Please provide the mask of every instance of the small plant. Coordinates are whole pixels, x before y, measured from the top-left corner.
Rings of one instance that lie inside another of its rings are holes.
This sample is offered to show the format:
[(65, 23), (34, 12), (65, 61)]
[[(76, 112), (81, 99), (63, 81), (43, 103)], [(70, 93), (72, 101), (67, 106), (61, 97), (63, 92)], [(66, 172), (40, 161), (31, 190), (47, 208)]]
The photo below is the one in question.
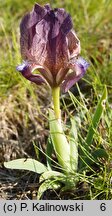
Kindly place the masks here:
[[(20, 27), (21, 36), (20, 40), (21, 48), (21, 52), (24, 62), (16, 68), (26, 79), (39, 85), (46, 83), (50, 86), (52, 92), (53, 104), (53, 109), (49, 109), (49, 120), (50, 134), (46, 149), (46, 165), (43, 164), (36, 160), (28, 158), (19, 159), (4, 163), (5, 168), (29, 170), (41, 174), (40, 179), (41, 185), (38, 191), (38, 200), (44, 191), (49, 188), (58, 189), (63, 182), (66, 187), (70, 188), (74, 187), (79, 177), (78, 172), (85, 169), (86, 165), (90, 167), (93, 162), (97, 162), (97, 158), (101, 156), (103, 157), (107, 156), (105, 150), (100, 148), (96, 151), (91, 151), (91, 147), (94, 135), (96, 131), (102, 114), (104, 109), (104, 103), (107, 98), (107, 93), (106, 86), (98, 104), (86, 137), (84, 141), (80, 139), (77, 133), (75, 117), (71, 116), (71, 127), (69, 137), (65, 135), (61, 116), (60, 103), (60, 90), (66, 92), (79, 80), (83, 77), (89, 65), (83, 58), (79, 56), (80, 52), (80, 42), (75, 33), (70, 15), (62, 8), (52, 10), (49, 4), (42, 7), (36, 3), (33, 10), (24, 17), (21, 22)], [(54, 162), (55, 166), (52, 165), (52, 159), (51, 155), (54, 150), (58, 161), (58, 163)], [(72, 103), (75, 99), (75, 96), (70, 92), (69, 93)], [(38, 74), (31, 74), (36, 69), (38, 69)]]

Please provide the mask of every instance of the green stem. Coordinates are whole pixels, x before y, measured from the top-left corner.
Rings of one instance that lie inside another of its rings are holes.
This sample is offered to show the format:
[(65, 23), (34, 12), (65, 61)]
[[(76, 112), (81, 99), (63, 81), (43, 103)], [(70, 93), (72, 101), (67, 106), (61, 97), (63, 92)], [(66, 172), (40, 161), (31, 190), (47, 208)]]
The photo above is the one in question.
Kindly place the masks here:
[(54, 149), (57, 156), (58, 161), (61, 166), (62, 167), (64, 171), (70, 171), (71, 167), (70, 162), (70, 148), (67, 140), (65, 134), (64, 134), (62, 125), (60, 120), (61, 120), (60, 102), (60, 87), (54, 87), (52, 90), (53, 103), (54, 107), (54, 111), (53, 113), (50, 109), (49, 111), (50, 123), (50, 133)]
[(61, 118), (60, 111), (60, 87), (56, 87), (52, 88), (52, 95), (53, 99), (54, 111), (56, 119), (57, 119)]
[(66, 138), (65, 134), (64, 134), (62, 125), (60, 120), (55, 118), (54, 112), (53, 111), (49, 109), (50, 131), (50, 135), (53, 145), (58, 161), (64, 172), (69, 172), (71, 170), (70, 157), (70, 147)]

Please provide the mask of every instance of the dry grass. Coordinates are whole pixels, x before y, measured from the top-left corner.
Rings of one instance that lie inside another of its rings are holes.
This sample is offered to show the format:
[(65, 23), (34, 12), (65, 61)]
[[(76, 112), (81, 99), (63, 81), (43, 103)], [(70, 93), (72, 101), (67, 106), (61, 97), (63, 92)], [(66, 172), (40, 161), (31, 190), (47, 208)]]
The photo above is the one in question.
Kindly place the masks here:
[[(0, 111), (1, 109), (0, 116), (0, 165), (1, 163), (0, 170), (0, 197), (4, 199), (28, 199), (29, 196), (31, 199), (35, 190), (35, 182), (37, 187), (37, 182), (38, 176), (33, 173), (29, 173), (18, 171), (9, 171), (3, 168), (3, 162), (18, 158), (27, 157), (37, 158), (33, 145), (34, 142), (38, 146), (40, 142), (44, 149), (47, 135), (48, 137), (47, 125), (44, 124), (45, 120), (45, 114), (47, 117), (47, 109), (46, 109), (49, 105), (50, 96), (46, 88), (40, 89), (42, 88), (37, 88), (36, 93), (39, 99), (35, 100), (29, 95), (28, 91), (24, 91), (22, 95), (23, 99), (21, 104), (21, 98), (19, 98), (19, 94), (20, 94), (17, 90), (17, 85), (12, 91), (12, 93), (5, 99), (0, 102), (1, 106)], [(41, 112), (39, 107), (38, 109), (38, 104), (38, 100), (41, 107)], [(46, 108), (45, 105), (43, 105), (46, 104)], [(42, 129), (45, 128), (47, 129)]]

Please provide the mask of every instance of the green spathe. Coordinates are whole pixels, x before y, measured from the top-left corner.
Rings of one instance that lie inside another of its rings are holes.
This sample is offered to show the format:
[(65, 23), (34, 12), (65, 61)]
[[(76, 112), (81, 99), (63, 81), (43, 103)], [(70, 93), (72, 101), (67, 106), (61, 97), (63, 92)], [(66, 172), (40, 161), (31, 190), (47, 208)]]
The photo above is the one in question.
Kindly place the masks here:
[(51, 138), (53, 143), (54, 149), (56, 153), (59, 163), (64, 171), (69, 171), (71, 170), (70, 157), (70, 147), (65, 135), (63, 131), (62, 124), (60, 119), (56, 119), (55, 116), (54, 112), (50, 109), (49, 110), (49, 116), (50, 132)]

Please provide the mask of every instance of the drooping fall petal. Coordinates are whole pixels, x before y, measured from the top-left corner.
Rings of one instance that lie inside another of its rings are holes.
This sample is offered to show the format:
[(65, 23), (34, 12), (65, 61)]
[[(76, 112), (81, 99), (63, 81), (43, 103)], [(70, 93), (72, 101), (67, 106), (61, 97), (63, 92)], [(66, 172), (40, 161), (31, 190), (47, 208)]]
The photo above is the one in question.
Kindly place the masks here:
[(89, 64), (86, 60), (81, 57), (77, 58), (79, 59), (75, 59), (75, 58), (71, 60), (69, 68), (73, 70), (74, 71), (68, 74), (67, 75), (65, 78), (64, 82), (62, 84), (62, 88), (63, 92), (67, 92), (71, 87), (83, 77), (86, 71), (89, 66)]
[(44, 82), (45, 84), (45, 79), (43, 79), (43, 77), (41, 75), (37, 74), (32, 74), (31, 71), (32, 70), (30, 65), (25, 62), (21, 65), (17, 66), (16, 70), (17, 69), (20, 73), (21, 71), (21, 73), (24, 77), (30, 81), (35, 83), (39, 85), (43, 84)]

